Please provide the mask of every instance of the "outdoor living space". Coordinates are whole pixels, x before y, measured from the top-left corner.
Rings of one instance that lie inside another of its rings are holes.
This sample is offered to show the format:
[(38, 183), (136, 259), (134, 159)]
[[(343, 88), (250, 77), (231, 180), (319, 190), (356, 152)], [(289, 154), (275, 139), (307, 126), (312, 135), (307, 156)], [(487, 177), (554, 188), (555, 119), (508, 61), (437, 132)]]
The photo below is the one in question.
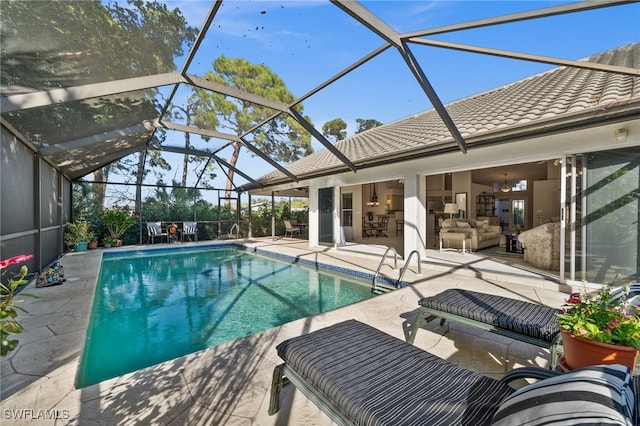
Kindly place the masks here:
[[(346, 320), (356, 320), (375, 330), (357, 343), (347, 339), (355, 359), (382, 360), (363, 351), (364, 346), (388, 349), (373, 337), (381, 330), (401, 340), (402, 352), (414, 354), (415, 347), (482, 375), (498, 378), (520, 366), (552, 367), (568, 358), (569, 337), (557, 358), (556, 311), (530, 306), (535, 318), (522, 314), (525, 301), (559, 309), (574, 290), (607, 288), (607, 283), (640, 282), (640, 43), (637, 28), (640, 3), (621, 0), (554, 2), (381, 1), (353, 0), (283, 2), (257, 1), (13, 1), (2, 2), (0, 66), (0, 247), (2, 334), (0, 405), (2, 425), (330, 425), (334, 423), (298, 387), (285, 387), (277, 414), (270, 403), (275, 368), (288, 358), (275, 348), (282, 342)], [(471, 311), (456, 289), (488, 294), (470, 296), (483, 315), (495, 308), (489, 296), (508, 297), (510, 317), (499, 325), (461, 317)], [(137, 358), (144, 364), (85, 379), (87, 367)], [(435, 296), (457, 315), (420, 304), (425, 297)], [(400, 381), (398, 361), (385, 359), (392, 379)], [(540, 323), (552, 324), (544, 338), (531, 335)], [(377, 395), (387, 396), (388, 380), (380, 380)], [(448, 319), (423, 323), (424, 312)], [(598, 31), (569, 31), (596, 23)], [(96, 320), (99, 302), (112, 296)], [(365, 376), (360, 365), (355, 371), (341, 377)], [(409, 360), (402, 371), (413, 373), (415, 364)], [(97, 344), (99, 333), (111, 340)]]
[[(452, 288), (470, 289), (559, 307), (566, 298), (565, 287), (544, 277), (498, 263), (472, 254), (446, 253), (430, 250), (422, 261), (421, 275), (416, 275), (417, 267), (413, 264), (405, 277), (412, 285), (343, 308), (291, 322), (255, 335), (195, 353), (80, 389), (74, 387), (86, 333), (102, 250), (66, 254), (62, 259), (67, 281), (61, 286), (26, 289), (42, 299), (25, 299), (23, 305), (29, 312), (22, 321), (26, 331), (19, 336), (20, 346), (11, 356), (2, 359), (2, 413), (12, 413), (3, 419), (9, 424), (19, 424), (26, 418), (34, 424), (52, 424), (41, 413), (54, 413), (62, 424), (203, 424), (263, 425), (334, 424), (319, 409), (291, 386), (283, 392), (280, 412), (272, 417), (267, 414), (273, 368), (280, 362), (274, 347), (282, 341), (348, 319), (356, 319), (406, 341), (420, 298)], [(547, 365), (549, 351), (450, 321), (443, 326), (434, 320), (418, 333), (415, 345), (454, 363), (496, 378), (517, 366)], [(380, 257), (330, 248), (309, 249), (305, 240), (261, 238), (244, 242), (249, 250), (256, 249), (370, 273), (376, 270)]]

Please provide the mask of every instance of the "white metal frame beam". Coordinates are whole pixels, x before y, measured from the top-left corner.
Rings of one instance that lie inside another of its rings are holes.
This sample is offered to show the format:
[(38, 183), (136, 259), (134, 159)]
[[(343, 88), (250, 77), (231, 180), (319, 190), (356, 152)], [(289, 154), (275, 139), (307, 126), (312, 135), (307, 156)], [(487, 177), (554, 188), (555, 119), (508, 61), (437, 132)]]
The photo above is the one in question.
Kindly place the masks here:
[(151, 131), (154, 127), (154, 123), (151, 121), (144, 121), (142, 123), (129, 127), (93, 135), (53, 145), (38, 149), (38, 153), (43, 156), (45, 156), (59, 153), (69, 149), (76, 149), (103, 143), (110, 140), (115, 140), (119, 138)]
[(419, 63), (399, 33), (398, 33), (359, 3), (351, 0), (331, 0), (335, 5), (351, 16), (367, 28), (381, 37), (386, 41), (396, 47), (412, 73), (446, 126), (462, 152), (466, 153), (466, 143), (439, 97), (426, 76)]
[(190, 155), (198, 156), (208, 158), (213, 158), (217, 162), (222, 165), (230, 169), (252, 183), (257, 184), (255, 180), (227, 162), (214, 154), (206, 151), (192, 149), (188, 149), (180, 147), (164, 146), (156, 148), (157, 150), (176, 153)]

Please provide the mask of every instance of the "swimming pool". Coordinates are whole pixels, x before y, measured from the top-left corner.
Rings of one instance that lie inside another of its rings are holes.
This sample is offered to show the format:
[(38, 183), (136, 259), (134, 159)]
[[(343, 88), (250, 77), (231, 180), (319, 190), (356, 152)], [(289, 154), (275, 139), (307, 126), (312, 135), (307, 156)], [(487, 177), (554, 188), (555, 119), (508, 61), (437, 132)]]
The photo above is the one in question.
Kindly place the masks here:
[(254, 254), (236, 246), (226, 245), (202, 248), (105, 253), (100, 271), (78, 377), (78, 387), (82, 387), (226, 342), (242, 338), (291, 321), (331, 310), (373, 297), (369, 280), (349, 278)]

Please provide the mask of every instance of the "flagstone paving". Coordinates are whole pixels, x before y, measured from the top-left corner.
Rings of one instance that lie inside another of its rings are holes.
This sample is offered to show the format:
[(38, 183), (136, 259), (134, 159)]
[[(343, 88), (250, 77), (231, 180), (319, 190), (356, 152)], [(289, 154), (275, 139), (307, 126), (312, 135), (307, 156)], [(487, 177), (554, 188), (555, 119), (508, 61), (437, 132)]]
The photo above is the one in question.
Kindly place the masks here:
[[(101, 258), (101, 250), (66, 254), (62, 259), (67, 280), (63, 285), (37, 289), (30, 284), (26, 291), (43, 297), (37, 300), (26, 299), (20, 304), (30, 312), (20, 317), (26, 331), (18, 337), (20, 344), (17, 350), (1, 361), (1, 409), (3, 425), (186, 425), (330, 425), (334, 423), (291, 386), (282, 393), (280, 413), (268, 416), (271, 375), (275, 366), (280, 363), (274, 347), (281, 341), (352, 317), (405, 340), (420, 298), (454, 287), (483, 291), (560, 307), (566, 297), (567, 288), (548, 278), (471, 254), (428, 252), (428, 259), (422, 259), (422, 274), (418, 275), (416, 267), (410, 267), (406, 277), (413, 285), (339, 309), (288, 323), (252, 336), (195, 353), (80, 389), (75, 384)], [(543, 349), (450, 322), (442, 326), (435, 320), (419, 332), (415, 342), (417, 346), (452, 362), (497, 378), (517, 365), (546, 365), (548, 353)], [(247, 242), (247, 246), (374, 273), (381, 257), (337, 249), (308, 249), (308, 241), (261, 239)]]

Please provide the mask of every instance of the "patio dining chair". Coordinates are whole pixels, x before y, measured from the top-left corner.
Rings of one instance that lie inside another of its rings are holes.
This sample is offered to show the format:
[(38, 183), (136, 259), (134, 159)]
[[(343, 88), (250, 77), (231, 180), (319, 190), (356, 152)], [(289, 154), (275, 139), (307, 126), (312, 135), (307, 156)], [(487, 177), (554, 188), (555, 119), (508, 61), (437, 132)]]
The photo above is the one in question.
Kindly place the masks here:
[(191, 236), (193, 237), (193, 241), (197, 241), (197, 222), (184, 222), (182, 231), (181, 236), (181, 241), (184, 241), (186, 235), (187, 236)]
[(388, 230), (388, 226), (389, 218), (388, 216), (380, 216), (378, 219), (378, 223), (375, 229), (376, 233), (376, 237), (384, 237), (386, 238), (387, 236), (385, 232), (386, 231)]
[(294, 227), (291, 222), (290, 220), (284, 220), (285, 228), (285, 239), (287, 235), (289, 232), (291, 239), (295, 233), (300, 234), (300, 228), (298, 227)]
[(163, 238), (165, 238), (168, 244), (169, 235), (167, 231), (162, 230), (161, 222), (147, 222), (146, 224), (148, 235), (148, 244), (152, 244), (156, 238), (159, 238), (161, 243)]

